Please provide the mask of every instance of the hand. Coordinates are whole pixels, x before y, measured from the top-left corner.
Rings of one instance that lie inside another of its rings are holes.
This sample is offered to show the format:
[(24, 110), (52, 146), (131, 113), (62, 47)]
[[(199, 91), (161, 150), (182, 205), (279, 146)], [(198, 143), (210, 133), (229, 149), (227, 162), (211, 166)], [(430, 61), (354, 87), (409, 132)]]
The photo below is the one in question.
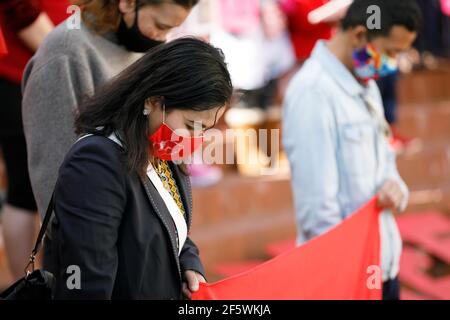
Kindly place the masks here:
[(378, 206), (384, 209), (389, 209), (398, 210), (402, 202), (404, 195), (399, 183), (393, 180), (387, 180), (378, 191)]
[(184, 280), (182, 289), (184, 298), (190, 300), (191, 298), (191, 293), (194, 292), (198, 291), (199, 287), (199, 283), (206, 283), (206, 281), (204, 277), (199, 273), (195, 271), (191, 270), (186, 270), (184, 273)]

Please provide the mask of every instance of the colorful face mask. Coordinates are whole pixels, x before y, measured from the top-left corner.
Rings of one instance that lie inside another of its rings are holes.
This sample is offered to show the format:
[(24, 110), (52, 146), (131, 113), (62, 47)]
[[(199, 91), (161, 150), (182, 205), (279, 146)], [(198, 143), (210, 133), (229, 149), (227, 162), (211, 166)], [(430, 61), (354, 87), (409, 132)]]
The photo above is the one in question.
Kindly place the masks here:
[(155, 132), (149, 136), (149, 141), (151, 142), (152, 146), (153, 155), (162, 160), (173, 161), (181, 160), (191, 155), (204, 141), (203, 130), (201, 136), (185, 137), (187, 136), (180, 136), (165, 123), (165, 106), (163, 106), (163, 122)]
[(357, 78), (364, 83), (366, 83), (372, 79), (376, 80), (382, 77), (392, 74), (396, 72), (398, 67), (397, 64), (397, 60), (389, 56), (384, 54), (380, 54), (372, 44), (368, 44), (367, 46), (360, 50), (354, 50), (353, 57), (354, 71)]

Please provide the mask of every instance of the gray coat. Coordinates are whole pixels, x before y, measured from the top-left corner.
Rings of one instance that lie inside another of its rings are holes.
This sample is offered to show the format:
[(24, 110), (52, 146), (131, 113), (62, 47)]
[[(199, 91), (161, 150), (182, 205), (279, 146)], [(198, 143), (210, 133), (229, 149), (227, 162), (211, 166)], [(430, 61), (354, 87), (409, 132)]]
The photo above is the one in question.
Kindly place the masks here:
[(79, 30), (69, 29), (64, 21), (52, 31), (25, 68), (22, 86), (23, 96), (22, 107), (24, 131), (27, 143), (28, 163), (31, 183), (41, 217), (45, 212), (57, 178), (58, 169), (62, 163), (65, 155), (77, 138), (74, 132), (74, 119), (83, 96), (92, 94), (96, 88), (137, 60), (142, 55), (126, 51), (123, 47), (119, 46), (115, 34), (111, 33), (101, 36), (93, 32), (83, 24)]

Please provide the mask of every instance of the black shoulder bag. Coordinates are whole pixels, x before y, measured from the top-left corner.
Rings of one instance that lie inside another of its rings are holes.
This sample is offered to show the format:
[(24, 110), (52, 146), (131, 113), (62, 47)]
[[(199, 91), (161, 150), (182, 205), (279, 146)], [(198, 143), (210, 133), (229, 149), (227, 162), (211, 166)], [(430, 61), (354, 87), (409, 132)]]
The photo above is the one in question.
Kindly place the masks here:
[(17, 281), (10, 287), (0, 294), (0, 300), (49, 300), (53, 299), (53, 295), (55, 280), (54, 276), (50, 272), (43, 270), (35, 270), (34, 265), (36, 256), (39, 250), (48, 226), (54, 207), (54, 195), (53, 193), (48, 207), (34, 247), (31, 253), (29, 262), (25, 269), (25, 276)]

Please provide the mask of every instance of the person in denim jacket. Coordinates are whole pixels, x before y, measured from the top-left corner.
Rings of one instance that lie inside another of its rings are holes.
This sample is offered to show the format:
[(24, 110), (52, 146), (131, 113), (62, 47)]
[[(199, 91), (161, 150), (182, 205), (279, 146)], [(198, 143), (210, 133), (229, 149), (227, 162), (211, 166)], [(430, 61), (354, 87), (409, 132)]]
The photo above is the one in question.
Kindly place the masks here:
[[(407, 0), (356, 0), (350, 7), (339, 29), (329, 42), (319, 41), (303, 67), (293, 78), (286, 94), (283, 110), (283, 142), (291, 167), (298, 231), (297, 243), (301, 244), (314, 237), (322, 234), (340, 222), (377, 194), (379, 198), (379, 205), (383, 210), (380, 216), (381, 260), (384, 299), (399, 299), (398, 273), (402, 241), (392, 212), (404, 210), (407, 204), (408, 190), (396, 168), (395, 155), (389, 144), (390, 131), (384, 116), (381, 96), (374, 80), (395, 71), (396, 54), (410, 48), (417, 35), (421, 19), (420, 12), (415, 2)], [(368, 9), (371, 5), (379, 6), (381, 14), (380, 28), (369, 28)]]

